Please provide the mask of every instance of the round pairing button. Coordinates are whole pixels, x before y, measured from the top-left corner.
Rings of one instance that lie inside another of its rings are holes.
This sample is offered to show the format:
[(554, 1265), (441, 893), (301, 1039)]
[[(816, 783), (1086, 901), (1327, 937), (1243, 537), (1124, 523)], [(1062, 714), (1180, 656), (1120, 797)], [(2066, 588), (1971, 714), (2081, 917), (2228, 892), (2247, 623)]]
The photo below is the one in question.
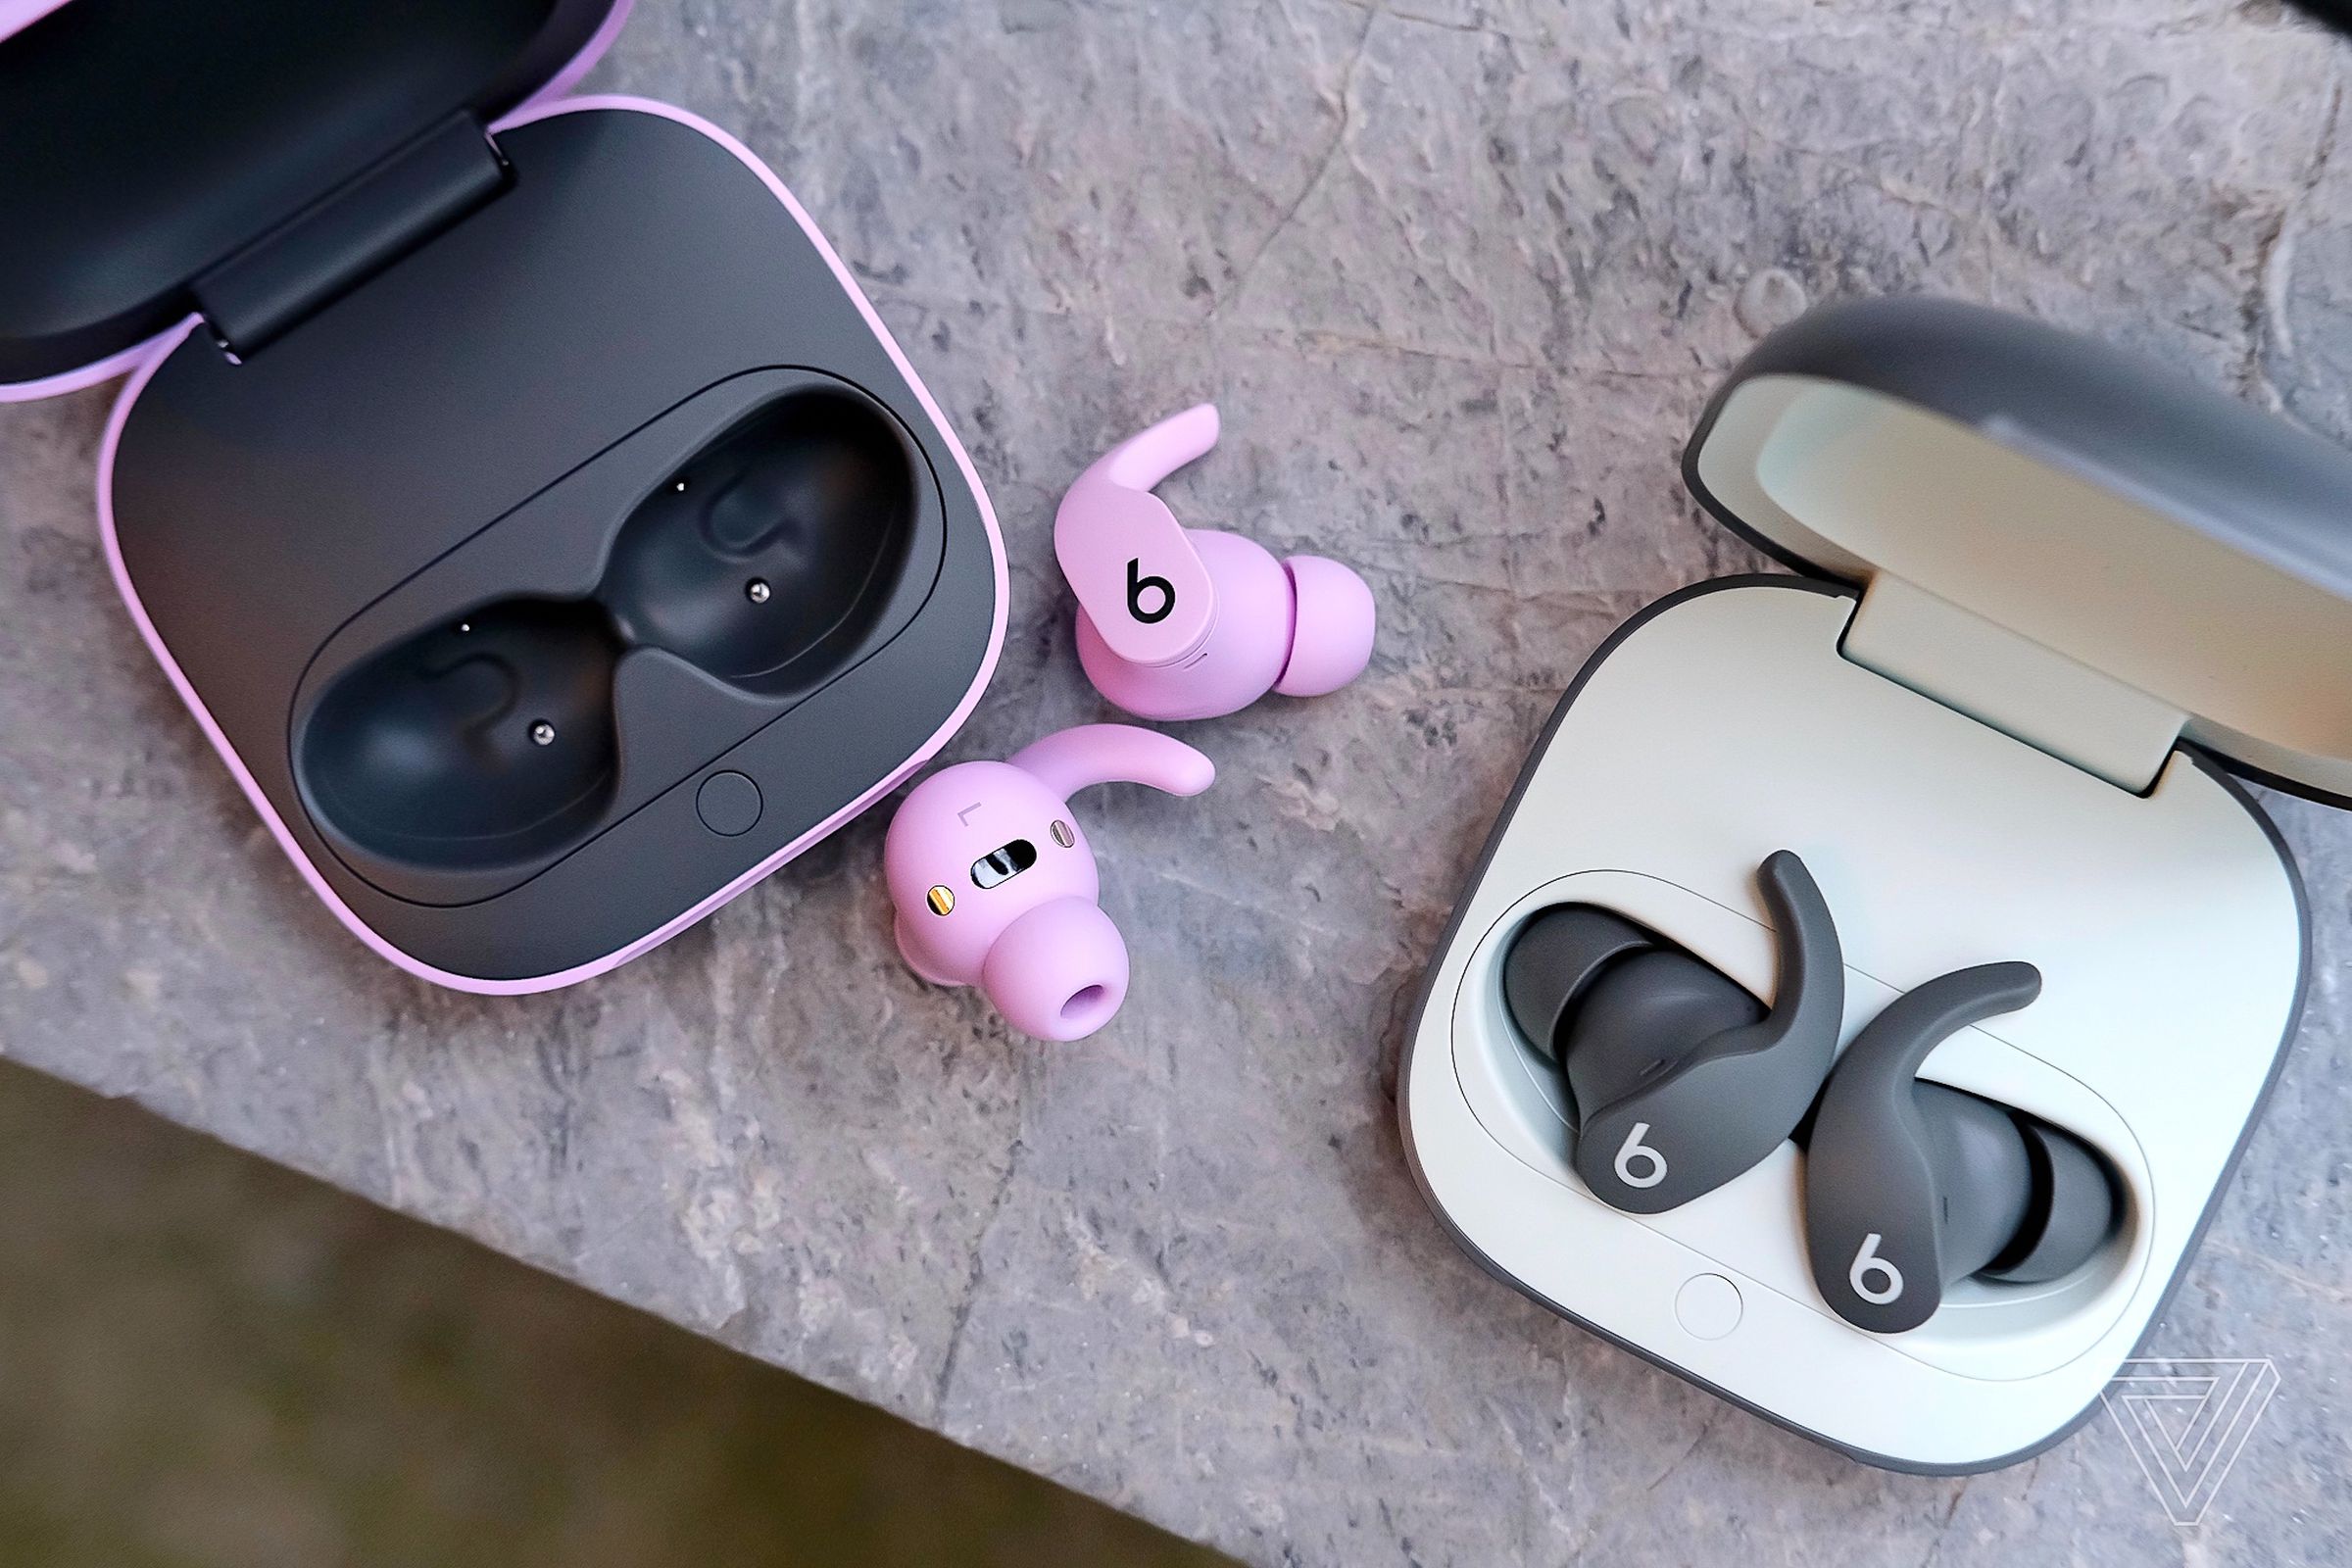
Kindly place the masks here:
[(1743, 1302), (1740, 1291), (1732, 1281), (1719, 1274), (1701, 1274), (1689, 1279), (1677, 1294), (1675, 1307), (1680, 1326), (1695, 1338), (1708, 1341), (1722, 1340), (1736, 1330), (1742, 1316)]
[(700, 786), (696, 801), (698, 813), (705, 826), (717, 835), (733, 837), (748, 832), (756, 825), (761, 813), (763, 802), (756, 783), (744, 773), (722, 770), (711, 775)]

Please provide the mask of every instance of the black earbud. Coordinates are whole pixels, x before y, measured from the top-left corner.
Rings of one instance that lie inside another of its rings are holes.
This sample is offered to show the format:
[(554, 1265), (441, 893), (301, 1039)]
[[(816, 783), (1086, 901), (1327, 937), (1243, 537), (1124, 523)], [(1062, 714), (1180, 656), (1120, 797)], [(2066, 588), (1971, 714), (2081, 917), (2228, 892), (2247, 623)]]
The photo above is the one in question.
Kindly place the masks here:
[(1825, 1299), (1841, 1317), (1865, 1330), (1888, 1335), (1920, 1326), (1938, 1308), (1946, 1286), (1972, 1275), (2023, 1285), (2060, 1278), (2085, 1263), (2115, 1227), (2115, 1188), (2101, 1159), (2075, 1138), (2034, 1118), (1955, 1089), (1918, 1081), (1917, 1070), (1937, 1045), (1963, 1027), (2027, 1005), (2040, 994), (2040, 974), (2032, 964), (2005, 961), (1943, 974), (1894, 1000), (1848, 1047), (1824, 1087), (1807, 1141), (1804, 1176), (1805, 1221), (1813, 1276)]
[(1779, 938), (1779, 971), (1771, 1009), (1722, 973), (1634, 923), (1591, 906), (1565, 906), (1538, 914), (1515, 939), (1502, 963), (1506, 1007), (1525, 1037), (1559, 1061), (1573, 1107), (1576, 1171), (1597, 1198), (1629, 1213), (1659, 1213), (1684, 1203), (1750, 1169), (1791, 1134), (1815, 1099), (1835, 1055), (1843, 1010), (1843, 962), (1833, 918), (1811, 875), (1794, 853), (1780, 850), (1762, 863), (1758, 880)]

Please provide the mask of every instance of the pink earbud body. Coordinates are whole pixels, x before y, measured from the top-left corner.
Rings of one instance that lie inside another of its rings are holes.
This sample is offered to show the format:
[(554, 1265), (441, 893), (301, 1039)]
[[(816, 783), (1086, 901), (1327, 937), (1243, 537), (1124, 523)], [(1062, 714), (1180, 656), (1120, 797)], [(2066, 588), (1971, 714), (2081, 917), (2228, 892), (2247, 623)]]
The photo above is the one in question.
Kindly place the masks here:
[(1194, 529), (1187, 536), (1217, 587), (1217, 625), (1199, 651), (1183, 663), (1155, 665), (1120, 660), (1083, 607), (1078, 611), (1076, 635), (1080, 662), (1102, 696), (1132, 714), (1158, 720), (1203, 719), (1240, 710), (1271, 690), (1294, 696), (1320, 696), (1350, 682), (1369, 662), (1375, 621), (1373, 598), (1362, 578), (1342, 564), (1305, 555), (1279, 562), (1258, 543), (1231, 532)]
[(1183, 528), (1150, 488), (1213, 446), (1220, 428), (1213, 405), (1201, 404), (1161, 421), (1113, 448), (1078, 477), (1055, 514), (1055, 556), (1079, 602), (1077, 636), (1081, 662), (1101, 694), (1129, 712), (1152, 719), (1199, 719), (1237, 711), (1271, 690), (1297, 696), (1322, 695), (1346, 684), (1367, 667), (1377, 615), (1369, 586), (1350, 568), (1322, 557), (1298, 556), (1280, 562), (1255, 542), (1230, 532)]
[(1092, 848), (1069, 807), (1069, 796), (1091, 785), (1116, 781), (1144, 783), (1178, 796), (1198, 795), (1214, 781), (1214, 766), (1204, 755), (1169, 737), (1124, 725), (1088, 725), (1048, 735), (1004, 762), (978, 761), (948, 766), (916, 787), (902, 804), (886, 835), (883, 860), (901, 953), (915, 973), (942, 985), (980, 985), (1009, 1024), (1043, 1040), (1074, 1040), (1093, 1034), (1114, 1015), (1129, 989), (1130, 968), (1124, 940), (1098, 903), (1101, 881)]

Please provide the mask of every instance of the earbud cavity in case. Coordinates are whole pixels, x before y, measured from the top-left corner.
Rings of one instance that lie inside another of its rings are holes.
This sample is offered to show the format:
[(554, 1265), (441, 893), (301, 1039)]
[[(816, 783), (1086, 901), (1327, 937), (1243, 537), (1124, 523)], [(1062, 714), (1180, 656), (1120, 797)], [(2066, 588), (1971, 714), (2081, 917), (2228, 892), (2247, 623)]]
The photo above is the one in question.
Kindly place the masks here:
[[(600, 973), (677, 931), (851, 818), (936, 751), (968, 713), (995, 663), (1004, 621), (1004, 559), (984, 492), (942, 415), (821, 234), (768, 170), (725, 132), (663, 104), (560, 96), (621, 25), (626, 0), (317, 6), (239, 0), (206, 8), (67, 5), (0, 41), (0, 135), (26, 156), (10, 177), (17, 259), (49, 282), (40, 318), (0, 317), (0, 381), (32, 396), (130, 364), (101, 453), (100, 518), (118, 581), (156, 657), (320, 900), (378, 954), (430, 980), (472, 991), (530, 992)], [(321, 125), (311, 111), (322, 101), (363, 106)], [(118, 134), (73, 133), (103, 115)]]
[[(2308, 976), (2308, 917), (2295, 865), (2231, 770), (2340, 806), (2352, 792), (2352, 588), (2328, 547), (2352, 485), (2352, 454), (2098, 344), (1990, 310), (1912, 298), (1830, 307), (1767, 337), (1716, 394), (1686, 453), (1686, 478), (1711, 514), (1799, 573), (1701, 582), (1641, 612), (1592, 655), (1534, 750), (1433, 958), (1401, 1072), (1400, 1116), (1411, 1163), (1431, 1204), (1468, 1251), (1532, 1298), (1749, 1409), (1874, 1464), (1934, 1473), (1976, 1472), (2030, 1457), (2075, 1427), (2158, 1315), (2200, 1237), (2292, 1037)], [(1712, 1189), (1651, 1213), (1580, 1178), (1575, 1093), (1542, 1005), (1505, 995), (1505, 961), (1522, 936), (1578, 907), (1616, 917), (1626, 946), (1667, 947), (1744, 989), (1758, 1011), (1774, 998), (1781, 941), (1757, 869), (1777, 850), (1800, 856), (1835, 919), (1844, 966), (1838, 1065), (1869, 1025), (1934, 1115), (1897, 1130), (1948, 1178), (2031, 1188), (2040, 1219), (1991, 1200), (1950, 1205), (1934, 1240), (1980, 1270), (1915, 1305), (1871, 1203), (1834, 1183), (1878, 1185), (1907, 1082), (1850, 1072), (1787, 1142)], [(1985, 1237), (1941, 1236), (1965, 1209)]]

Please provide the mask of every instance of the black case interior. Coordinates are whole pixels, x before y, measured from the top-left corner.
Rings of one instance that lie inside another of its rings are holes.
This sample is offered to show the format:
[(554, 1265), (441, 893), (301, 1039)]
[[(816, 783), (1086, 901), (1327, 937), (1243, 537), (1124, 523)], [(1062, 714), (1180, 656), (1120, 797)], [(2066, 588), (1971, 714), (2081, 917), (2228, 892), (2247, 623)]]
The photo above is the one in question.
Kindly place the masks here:
[(92, 363), (167, 328), (188, 313), (191, 280), (291, 220), (441, 121), (463, 114), (483, 124), (522, 101), (587, 42), (610, 10), (610, 0), (244, 0), (194, 5), (178, 0), (74, 0), (0, 43), (0, 202), (9, 236), (0, 246), (0, 383), (31, 380)]
[[(231, 301), (267, 333), (192, 332), (156, 368), (123, 421), (111, 474), (112, 516), (126, 577), (161, 642), (307, 858), (353, 914), (406, 956), (458, 976), (500, 982), (552, 976), (612, 956), (731, 884), (895, 774), (949, 722), (984, 667), (996, 619), (997, 569), (982, 502), (860, 306), (776, 192), (726, 146), (669, 117), (617, 107), (565, 111), (486, 137), (471, 117), (518, 99), (579, 47), (607, 8), (559, 4), (185, 7), (79, 0), (0, 46), (0, 90), (44, 57), (76, 66), (85, 120), (114, 70), (175, 72), (237, 39), (270, 38), (269, 111), (239, 102), (233, 81), (166, 96), (174, 114), (210, 119), (174, 170), (100, 202), (71, 233), (72, 192), (89, 175), (138, 164), (130, 103), (84, 142), (81, 170), (0, 173), (0, 193), (33, 197), (32, 240), (0, 263), (2, 373), (46, 373), (130, 344), (210, 300)], [(704, 783), (722, 770), (730, 779), (723, 811), (697, 810)], [(270, 151), (295, 124), (320, 127), (316, 147)], [(88, 278), (53, 276), (94, 255), (116, 258)], [(47, 294), (16, 284), (38, 259)]]

